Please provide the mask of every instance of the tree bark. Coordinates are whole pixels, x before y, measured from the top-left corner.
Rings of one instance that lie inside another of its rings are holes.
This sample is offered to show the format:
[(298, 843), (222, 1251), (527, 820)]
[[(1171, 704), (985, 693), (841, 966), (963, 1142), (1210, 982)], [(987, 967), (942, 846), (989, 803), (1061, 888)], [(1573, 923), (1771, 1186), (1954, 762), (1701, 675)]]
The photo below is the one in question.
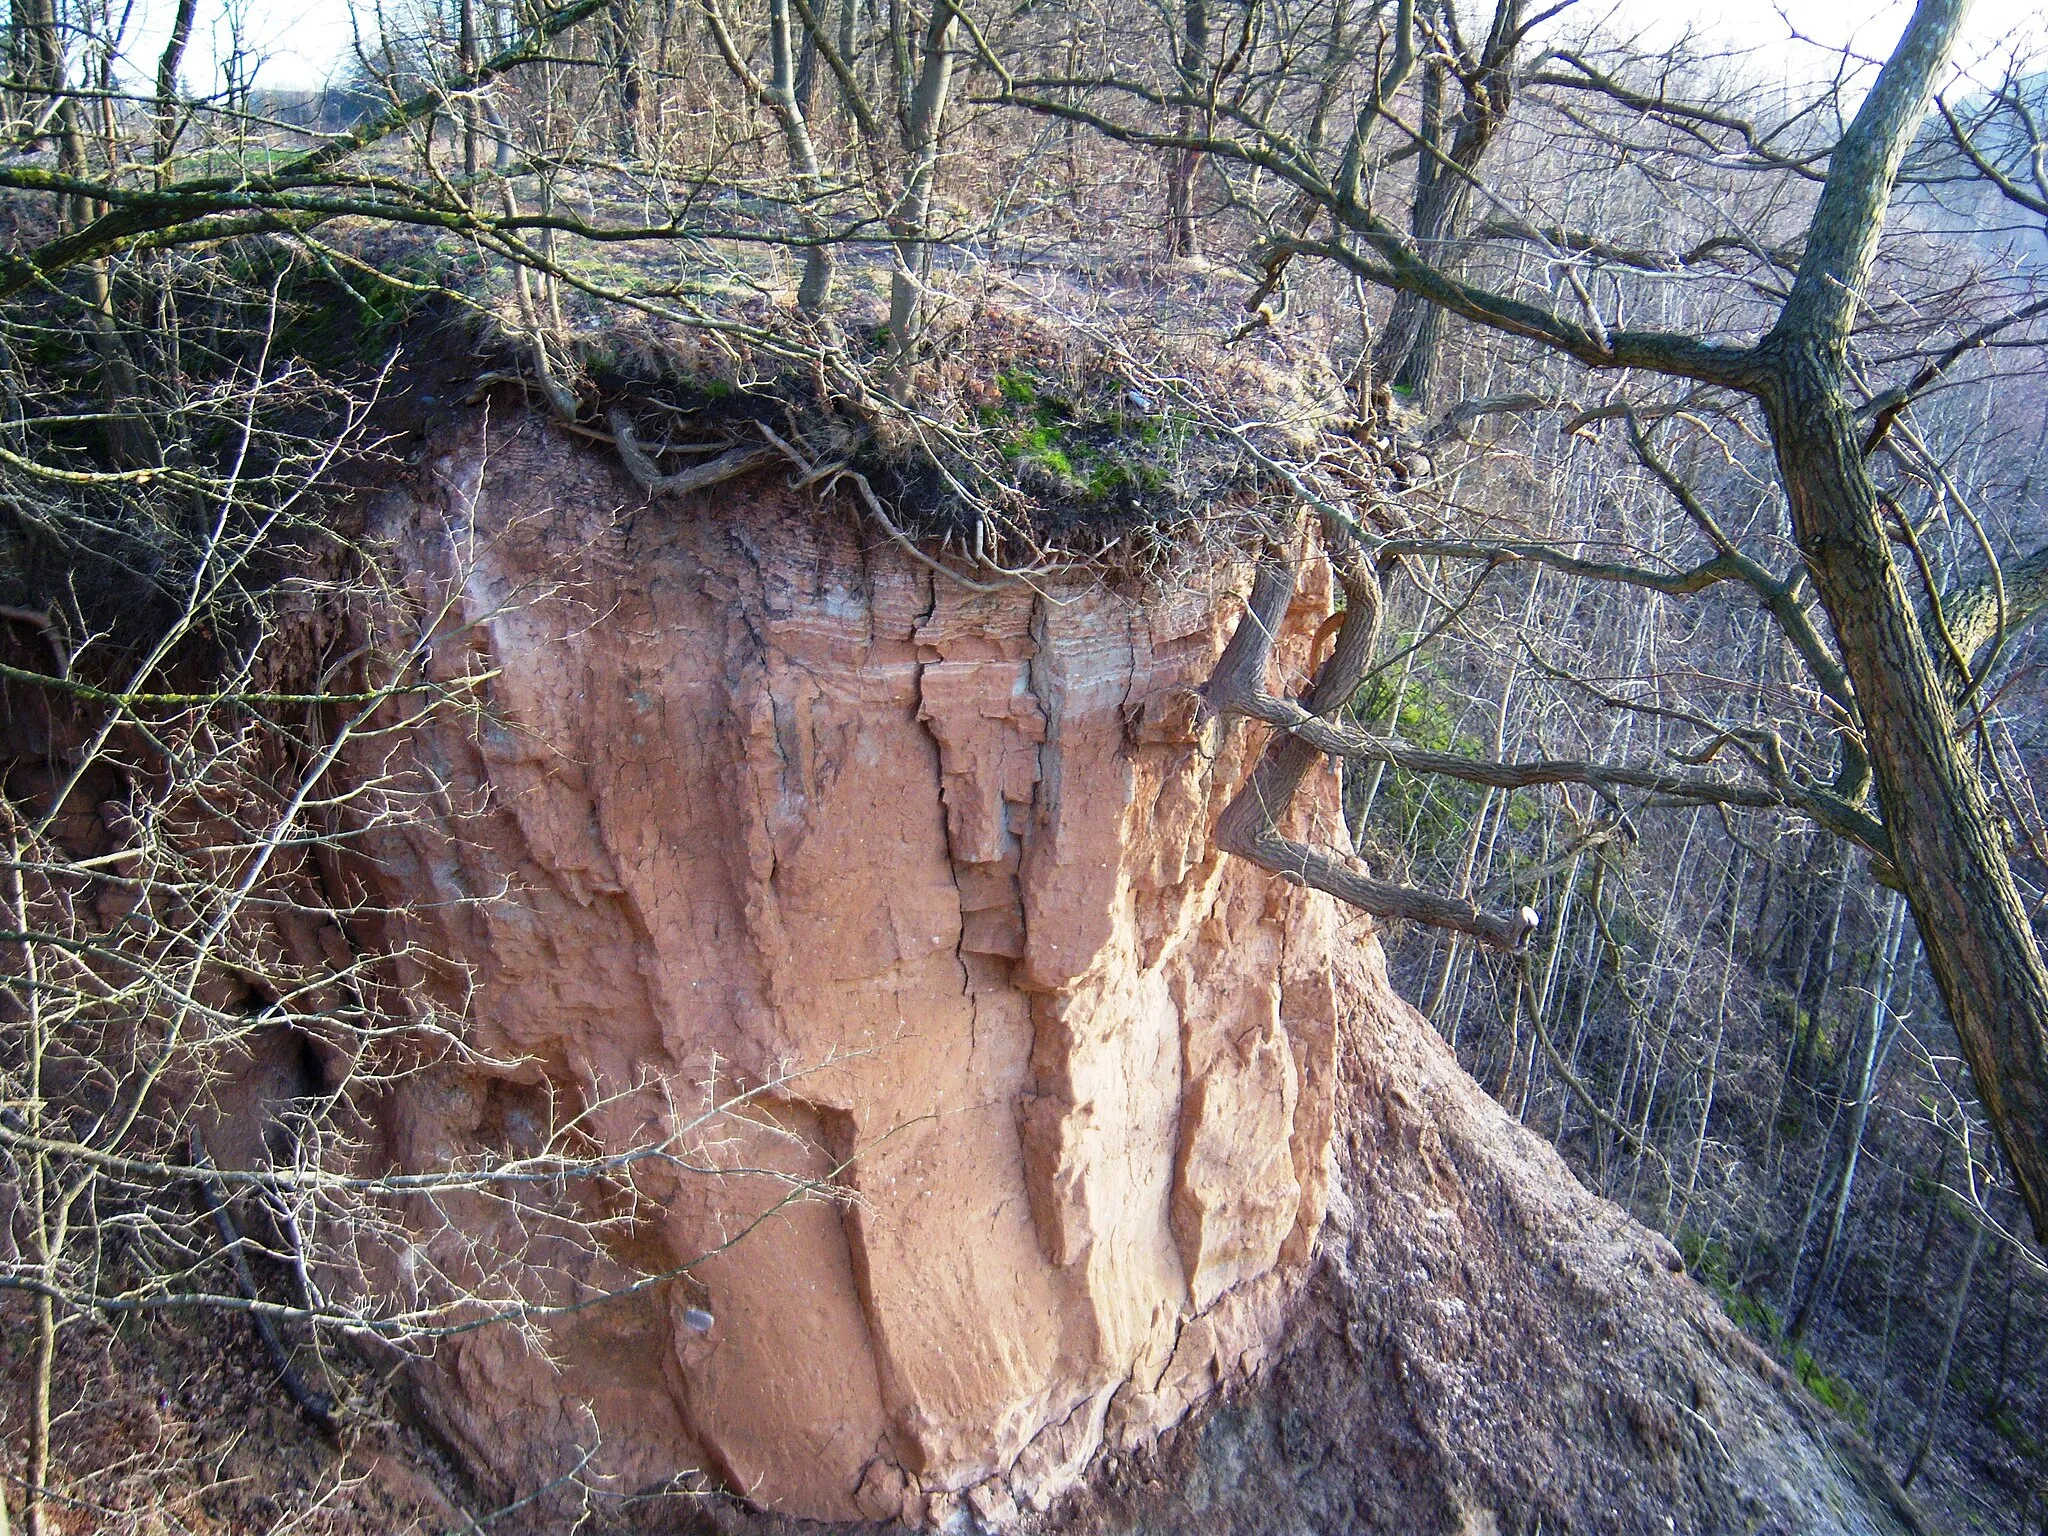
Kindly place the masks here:
[[(747, 63), (725, 19), (718, 0), (705, 0), (704, 9), (716, 45), (733, 77), (773, 113), (781, 129), (792, 173), (802, 204), (798, 213), (806, 238), (797, 302), (799, 313), (816, 323), (826, 320), (836, 268), (833, 250), (815, 206), (827, 188), (798, 83), (798, 68), (788, 0), (769, 0), (770, 75), (764, 80)], [(815, 44), (817, 33), (814, 27), (806, 31), (806, 41)]]
[[(792, 169), (802, 197), (813, 202), (824, 192), (824, 179), (803, 101), (809, 90), (799, 81), (800, 71), (792, 46), (792, 31), (787, 0), (769, 0), (771, 72), (767, 96), (782, 126)], [(803, 212), (803, 225), (812, 243), (806, 247), (798, 294), (798, 311), (811, 320), (822, 320), (829, 306), (835, 271), (834, 252), (825, 241), (825, 229), (814, 208), (808, 207)]]
[(922, 337), (929, 307), (924, 301), (926, 279), (930, 270), (930, 247), (926, 240), (938, 164), (942, 126), (950, 92), (959, 30), (958, 13), (951, 0), (935, 0), (925, 42), (921, 67), (904, 116), (903, 142), (907, 160), (905, 186), (888, 222), (896, 240), (896, 261), (892, 276), (889, 327), (897, 389), (907, 390), (909, 370)]
[(1956, 738), (1953, 709), (1888, 539), (1847, 392), (1847, 340), (1901, 158), (1925, 112), (1962, 20), (1968, 0), (1924, 0), (1834, 154), (1794, 288), (1773, 331), (1755, 349), (1752, 388), (1767, 413), (1796, 537), (1831, 621), (1854, 692), (1894, 861), (1977, 1090), (2040, 1240), (2048, 1244), (2048, 977), (2009, 863), (2000, 824), (1977, 768)]
[[(465, 97), (460, 108), (463, 172), (466, 179), (473, 183), (480, 169), (480, 141), (477, 105), (473, 98)], [(458, 65), (465, 76), (475, 73), (478, 57), (475, 0), (458, 0)], [(192, 0), (181, 0), (180, 17), (189, 16)]]
[(178, 107), (179, 73), (195, 17), (196, 0), (178, 0), (169, 37), (160, 56), (157, 75), (155, 111), (157, 131), (156, 153), (159, 184), (163, 183), (176, 146), (178, 134)]
[[(1199, 151), (1187, 148), (1169, 151), (1167, 241), (1169, 256), (1186, 257), (1199, 254), (1199, 241), (1194, 212), (1194, 185), (1199, 164)], [(1192, 97), (1203, 90), (1207, 70), (1210, 33), (1206, 0), (1185, 0), (1179, 66), (1182, 90)], [(1192, 137), (1198, 126), (1194, 107), (1183, 107), (1180, 116), (1180, 133)]]
[[(1478, 59), (1466, 55), (1457, 74), (1442, 60), (1432, 60), (1424, 69), (1416, 176), (1409, 233), (1423, 259), (1451, 270), (1447, 249), (1459, 236), (1471, 198), (1474, 172), (1494, 142), (1511, 106), (1521, 21), (1521, 0), (1497, 0), (1487, 41)], [(1406, 391), (1416, 404), (1423, 403), (1448, 317), (1444, 309), (1404, 290), (1396, 294), (1372, 357), (1375, 380)], [(1455, 118), (1446, 118), (1446, 89), (1455, 77), (1465, 96)]]
[(1780, 335), (1771, 344), (1776, 364), (1764, 396), (1799, 543), (1831, 619), (1857, 698), (1894, 860), (1978, 1092), (2005, 1151), (2039, 1239), (2048, 1242), (2048, 982), (1983, 780), (1954, 735), (1954, 719), (1940, 673), (1921, 636), (1910, 597), (1883, 533), (1877, 502), (1843, 390), (1844, 350), (1840, 342)]
[[(1301, 725), (1288, 723), (1265, 690), (1274, 636), (1295, 588), (1298, 550), (1292, 537), (1269, 551), (1258, 567), (1247, 609), (1203, 691), (1206, 707), (1218, 717), (1245, 716), (1278, 725), (1253, 773), (1216, 820), (1215, 845), (1293, 883), (1322, 891), (1377, 918), (1414, 921), (1467, 934), (1495, 948), (1518, 951), (1538, 924), (1527, 907), (1513, 914), (1488, 914), (1467, 901), (1374, 879), (1358, 859), (1335, 856), (1283, 833), (1296, 790), (1329, 749)], [(1380, 580), (1362, 551), (1338, 529), (1325, 524), (1326, 549), (1347, 596), (1344, 618), (1330, 655), (1319, 670), (1304, 703), (1312, 721), (1335, 715), (1358, 689), (1377, 643), (1381, 603)]]
[(27, 1463), (27, 1487), (24, 1503), (24, 1528), (28, 1536), (45, 1536), (48, 1529), (46, 1492), (49, 1480), (53, 1377), (56, 1331), (53, 1304), (48, 1296), (39, 1294), (35, 1297), (35, 1343), (29, 1397), (29, 1441)]

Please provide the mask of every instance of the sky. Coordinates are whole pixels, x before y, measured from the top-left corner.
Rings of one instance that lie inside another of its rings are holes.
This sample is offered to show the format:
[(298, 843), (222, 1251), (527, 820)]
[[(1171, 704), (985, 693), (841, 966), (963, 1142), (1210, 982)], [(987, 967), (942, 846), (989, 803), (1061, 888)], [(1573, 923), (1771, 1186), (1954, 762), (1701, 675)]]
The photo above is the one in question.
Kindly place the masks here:
[[(1691, 32), (1702, 42), (1753, 52), (1762, 66), (1793, 71), (1835, 67), (1832, 55), (1845, 47), (1872, 61), (1881, 61), (1902, 32), (1914, 6), (1907, 0), (1718, 0), (1578, 0), (1558, 25), (1583, 25), (1586, 20), (1607, 17), (1614, 31), (1662, 44)], [(2016, 40), (2025, 40), (2036, 53), (2048, 52), (2048, 26), (2039, 0), (1975, 0), (1967, 18), (1956, 64), (1969, 71), (1992, 61), (1993, 72)]]
[[(1911, 4), (1868, 0), (1645, 0), (1580, 0), (1557, 25), (1580, 25), (1583, 18), (1611, 18), (1611, 26), (1653, 45), (1664, 45), (1690, 30), (1702, 45), (1754, 50), (1766, 68), (1793, 73), (1821, 70), (1823, 51), (1847, 46), (1876, 59), (1898, 38)], [(246, 45), (268, 56), (256, 83), (286, 90), (319, 86), (352, 53), (352, 11), (370, 25), (375, 10), (361, 0), (202, 0), (186, 72), (187, 87), (202, 90), (217, 73), (213, 61), (230, 53), (237, 22)], [(1959, 57), (1966, 66), (2001, 47), (2007, 37), (2025, 35), (2048, 52), (2048, 22), (2044, 22), (2040, 0), (1976, 0)], [(138, 0), (128, 53), (131, 81), (152, 80), (155, 64), (176, 0)]]

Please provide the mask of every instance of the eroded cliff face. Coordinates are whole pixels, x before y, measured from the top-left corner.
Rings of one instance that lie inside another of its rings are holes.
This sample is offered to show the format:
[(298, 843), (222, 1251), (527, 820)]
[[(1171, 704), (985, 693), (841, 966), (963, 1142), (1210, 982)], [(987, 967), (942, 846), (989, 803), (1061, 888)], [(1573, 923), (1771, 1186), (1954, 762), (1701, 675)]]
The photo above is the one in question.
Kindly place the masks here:
[[(461, 1046), (390, 1090), (368, 1157), (422, 1170), (490, 1152), (663, 1150), (610, 1179), (501, 1197), (441, 1194), (403, 1213), (416, 1239), (379, 1276), (400, 1295), (439, 1272), (489, 1296), (568, 1305), (700, 1261), (629, 1297), (452, 1338), (415, 1372), (422, 1408), (496, 1494), (543, 1494), (517, 1517), (548, 1526), (549, 1488), (622, 1496), (716, 1486), (683, 1520), (767, 1535), (828, 1523), (1048, 1532), (1913, 1532), (1926, 1530), (1869, 1449), (1733, 1328), (1665, 1241), (1578, 1186), (1554, 1151), (1487, 1099), (1424, 1020), (1392, 992), (1370, 924), (1212, 850), (1207, 833), (1261, 743), (1201, 727), (1193, 697), (1237, 619), (1242, 572), (1212, 571), (1130, 600), (1080, 581), (971, 593), (768, 476), (689, 503), (641, 505), (604, 457), (531, 422), (497, 433), (477, 419), (452, 434), (375, 521), (420, 608), (449, 610), (438, 670), (494, 673), (483, 719), (393, 725), (351, 770), (417, 790), (431, 813), (372, 833), (359, 871), (396, 912), (390, 944), (441, 958), (410, 977), (423, 1022), (460, 1019)], [(1298, 673), (1328, 592), (1308, 586), (1286, 622), (1278, 665)], [(1332, 779), (1301, 797), (1302, 833), (1341, 840)], [(853, 1200), (804, 1197), (806, 1179), (850, 1188)]]
[[(492, 667), (490, 723), (392, 737), (431, 770), (443, 815), (375, 839), (368, 869), (425, 947), (465, 968), (418, 975), (419, 994), (464, 1008), (471, 1056), (399, 1088), (384, 1119), (390, 1157), (423, 1168), (469, 1152), (525, 1150), (574, 1112), (594, 1147), (619, 1151), (676, 1133), (718, 1096), (749, 1090), (746, 1106), (684, 1135), (700, 1162), (756, 1175), (645, 1168), (601, 1246), (577, 1244), (479, 1201), (419, 1213), (422, 1252), (490, 1274), (494, 1254), (557, 1301), (710, 1254), (688, 1279), (549, 1323), (541, 1349), (502, 1328), (451, 1341), (421, 1380), (427, 1410), (475, 1462), (520, 1491), (594, 1453), (585, 1474), (630, 1492), (700, 1468), (760, 1506), (808, 1518), (1005, 1521), (1070, 1487), (1100, 1448), (1137, 1446), (1265, 1356), (1309, 1261), (1328, 1202), (1342, 947), (1371, 940), (1319, 898), (1216, 854), (1206, 834), (1257, 744), (1198, 731), (1194, 697), (1236, 617), (1226, 570), (1138, 603), (1077, 580), (972, 593), (766, 476), (681, 504), (639, 505), (605, 459), (534, 426), (488, 434), (480, 422), (451, 439), (377, 521), (428, 605), (453, 595), (463, 622), (439, 664)], [(1327, 594), (1308, 591), (1281, 651), (1299, 667)], [(849, 1184), (857, 1201), (796, 1200), (776, 1172)], [(1339, 827), (1330, 777), (1310, 810)]]

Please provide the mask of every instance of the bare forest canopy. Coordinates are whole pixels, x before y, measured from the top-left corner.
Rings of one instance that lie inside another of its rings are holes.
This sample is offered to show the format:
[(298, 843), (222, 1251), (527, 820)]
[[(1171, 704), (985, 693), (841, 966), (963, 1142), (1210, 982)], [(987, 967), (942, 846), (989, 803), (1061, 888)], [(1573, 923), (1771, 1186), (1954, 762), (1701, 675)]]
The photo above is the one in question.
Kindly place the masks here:
[[(340, 493), (457, 402), (530, 403), (664, 497), (772, 470), (963, 588), (991, 589), (1079, 572), (1163, 584), (1190, 559), (1246, 559), (1246, 617), (1205, 695), (1212, 715), (1271, 726), (1269, 754), (1216, 832), (1233, 853), (1394, 922), (1397, 970), (1482, 1081), (1600, 1188), (1668, 1232), (1734, 1311), (1957, 1517), (2034, 1530), (2048, 1508), (2048, 1270), (2048, 823), (2034, 783), (2048, 717), (2031, 623), (2048, 600), (2048, 59), (1954, 70), (1963, 0), (1922, 0), (1892, 54), (1801, 85), (1687, 49), (1657, 53), (1525, 0), (1175, 0), (1171, 5), (930, 0), (465, 0), (386, 8), (348, 91), (321, 100), (184, 91), (195, 7), (182, 0), (152, 82), (121, 77), (123, 11), (82, 0), (18, 0), (8, 17), (0, 265), (0, 676), (17, 733), (47, 756), (6, 781), (0, 1133), (24, 1234), (0, 1284), (33, 1297), (44, 1373), (67, 1318), (203, 1304), (412, 1346), (441, 1329), (530, 1320), (433, 1287), (400, 1316), (345, 1288), (273, 1302), (209, 1279), (217, 1222), (156, 1225), (103, 1265), (103, 1213), (191, 1180), (226, 1191), (199, 1141), (148, 1107), (263, 1020), (314, 1021), (332, 1042), (321, 1083), (407, 1017), (376, 963), (260, 952), (246, 918), (287, 877), (418, 804), (409, 785), (337, 783), (335, 762), (406, 710), (469, 710), (487, 680), (430, 667), (445, 612), (378, 590)], [(287, 1234), (371, 1222), (387, 1189), (321, 1172), (351, 1137), (345, 1093), (326, 1090), (259, 1193)], [(1313, 678), (1272, 679), (1268, 642), (1307, 562), (1328, 560), (1343, 595)], [(382, 603), (410, 612), (408, 634), (279, 661), (306, 616)], [(1341, 762), (1348, 827), (1316, 844), (1283, 833), (1294, 789), (1324, 759)], [(571, 1125), (521, 1177), (588, 1178)], [(415, 1054), (460, 1049), (448, 1020), (412, 1018)], [(27, 1479), (42, 1486), (50, 1438), (46, 1373)], [(114, 807), (89, 839), (73, 823), (81, 799)], [(466, 1167), (444, 1176), (467, 1189), (514, 1175)]]

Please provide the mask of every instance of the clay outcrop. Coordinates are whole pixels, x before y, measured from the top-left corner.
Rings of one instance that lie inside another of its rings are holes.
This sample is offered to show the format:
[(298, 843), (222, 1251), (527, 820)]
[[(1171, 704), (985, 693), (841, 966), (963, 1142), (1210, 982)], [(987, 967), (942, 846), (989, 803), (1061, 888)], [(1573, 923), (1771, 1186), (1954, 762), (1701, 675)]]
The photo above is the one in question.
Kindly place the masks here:
[[(555, 1302), (710, 1254), (685, 1281), (551, 1323), (539, 1343), (502, 1329), (451, 1342), (423, 1378), (428, 1411), (470, 1458), (516, 1490), (592, 1451), (591, 1472), (623, 1493), (697, 1469), (765, 1507), (810, 1518), (1003, 1519), (1057, 1496), (1102, 1448), (1140, 1444), (1263, 1357), (1310, 1259), (1328, 1199), (1341, 948), (1358, 942), (1326, 901), (1217, 854), (1206, 834), (1257, 744), (1199, 728), (1195, 697), (1235, 618), (1225, 570), (1139, 601), (1081, 579), (970, 592), (767, 475), (689, 500), (644, 505), (604, 458), (532, 428), (487, 437), (481, 427), (442, 444), (414, 491), (388, 499), (378, 523), (429, 604), (457, 589), (462, 629), (440, 663), (494, 668), (489, 721), (399, 737), (432, 768), (447, 813), (377, 841), (372, 872), (424, 948), (462, 967), (419, 975), (418, 992), (466, 1014), (470, 1055), (399, 1089), (385, 1118), (396, 1164), (519, 1150), (574, 1113), (600, 1148), (646, 1146), (736, 1092), (748, 1101), (688, 1134), (702, 1164), (766, 1173), (638, 1175), (636, 1204), (593, 1253), (485, 1205), (437, 1210), (479, 1266), (512, 1254)], [(1299, 667), (1328, 595), (1314, 591), (1292, 613), (1282, 651)], [(797, 1199), (779, 1175), (843, 1182), (854, 1200)], [(707, 1335), (679, 1319), (686, 1307), (716, 1318)], [(1332, 775), (1315, 804), (1337, 825)]]
[[(606, 458), (530, 422), (504, 434), (471, 421), (373, 519), (421, 607), (452, 612), (437, 668), (494, 673), (482, 717), (395, 730), (354, 771), (409, 782), (436, 811), (372, 835), (360, 868), (400, 916), (387, 939), (421, 957), (410, 995), (461, 1028), (445, 1059), (391, 1089), (371, 1156), (400, 1169), (531, 1153), (564, 1133), (587, 1151), (663, 1150), (612, 1183), (504, 1200), (443, 1195), (406, 1213), (417, 1243), (386, 1266), (393, 1288), (440, 1269), (485, 1294), (572, 1306), (649, 1274), (689, 1271), (622, 1299), (452, 1338), (414, 1372), (421, 1408), (489, 1486), (524, 1495), (567, 1476), (615, 1496), (710, 1486), (720, 1530), (788, 1531), (800, 1522), (1051, 1531), (1920, 1531), (1871, 1452), (1733, 1328), (1664, 1241), (1578, 1186), (1553, 1150), (1491, 1103), (1390, 983), (1370, 925), (1214, 849), (1210, 830), (1262, 743), (1203, 724), (1195, 696), (1237, 619), (1241, 571), (1200, 572), (1128, 597), (1079, 579), (972, 592), (769, 474), (687, 501), (643, 504)], [(1275, 667), (1300, 670), (1329, 591), (1309, 581), (1285, 619)], [(1333, 778), (1323, 769), (1296, 803), (1300, 834), (1341, 841)]]

